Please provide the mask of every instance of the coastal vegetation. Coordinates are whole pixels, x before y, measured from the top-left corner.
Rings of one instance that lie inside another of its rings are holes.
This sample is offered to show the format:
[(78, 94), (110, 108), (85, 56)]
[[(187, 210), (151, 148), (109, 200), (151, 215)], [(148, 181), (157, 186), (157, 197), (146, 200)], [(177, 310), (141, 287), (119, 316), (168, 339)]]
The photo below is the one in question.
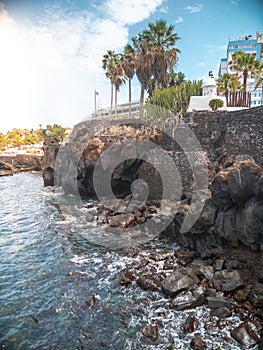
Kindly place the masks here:
[(147, 91), (149, 96), (149, 102), (160, 106), (169, 108), (174, 111), (185, 110), (190, 98), (192, 92), (200, 94), (199, 86), (201, 82), (185, 82), (183, 72), (174, 73), (180, 51), (176, 46), (177, 41), (181, 39), (174, 31), (174, 25), (168, 25), (165, 20), (160, 19), (153, 23), (149, 23), (147, 28), (132, 38), (129, 43), (124, 49), (123, 53), (118, 54), (110, 50), (103, 56), (102, 67), (105, 71), (106, 77), (111, 81), (111, 101), (110, 116), (112, 116), (113, 100), (113, 88), (115, 85), (115, 116), (116, 114), (117, 96), (120, 86), (128, 80), (129, 82), (129, 105), (131, 102), (131, 81), (135, 75), (141, 84), (140, 102), (142, 111), (145, 98), (145, 91)]
[(211, 99), (209, 102), (209, 105), (212, 109), (214, 111), (218, 109), (219, 108), (223, 107), (224, 103), (221, 99), (213, 98), (215, 99)]
[(170, 86), (166, 88), (154, 91), (145, 104), (150, 104), (159, 106), (163, 108), (168, 109), (173, 112), (182, 115), (186, 112), (191, 96), (196, 95), (194, 96), (202, 95), (202, 80), (192, 81), (188, 80), (188, 81), (177, 82), (176, 86)]
[(67, 132), (67, 129), (57, 124), (52, 125), (48, 125), (44, 128), (40, 123), (39, 128), (34, 130), (14, 128), (14, 129), (5, 133), (0, 133), (0, 150), (4, 150), (10, 147), (17, 147), (31, 145), (40, 143), (46, 140), (51, 138), (55, 139), (60, 142), (64, 140)]

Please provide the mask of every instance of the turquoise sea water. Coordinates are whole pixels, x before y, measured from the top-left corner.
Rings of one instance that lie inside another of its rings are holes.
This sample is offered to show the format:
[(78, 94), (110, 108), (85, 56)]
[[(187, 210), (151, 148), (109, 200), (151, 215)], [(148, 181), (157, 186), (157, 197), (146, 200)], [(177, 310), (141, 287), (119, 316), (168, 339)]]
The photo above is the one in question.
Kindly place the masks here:
[[(227, 326), (223, 332), (217, 328), (209, 334), (205, 333), (205, 322), (211, 322), (209, 311), (204, 307), (184, 312), (176, 312), (169, 309), (169, 300), (162, 293), (142, 291), (135, 283), (128, 288), (119, 285), (116, 279), (117, 273), (133, 260), (123, 251), (115, 251), (90, 243), (85, 238), (84, 231), (99, 234), (104, 228), (93, 223), (85, 223), (86, 210), (80, 210), (76, 216), (71, 213), (62, 217), (59, 202), (60, 194), (43, 188), (42, 177), (38, 174), (19, 174), (12, 177), (0, 177), (0, 349), (28, 350), (33, 349), (71, 350), (76, 349), (92, 350), (107, 349), (119, 350), (124, 349), (166, 349), (169, 344), (176, 344), (176, 349), (187, 350), (193, 335), (182, 335), (181, 326), (188, 315), (194, 313), (200, 321), (198, 331), (210, 345), (209, 349), (217, 349), (223, 342), (222, 332), (228, 333)], [(149, 322), (159, 323), (159, 339), (154, 343), (142, 335), (139, 330)], [(232, 340), (225, 349), (240, 349), (240, 347)], [(233, 324), (241, 323), (233, 318)], [(146, 254), (142, 251), (142, 257)]]

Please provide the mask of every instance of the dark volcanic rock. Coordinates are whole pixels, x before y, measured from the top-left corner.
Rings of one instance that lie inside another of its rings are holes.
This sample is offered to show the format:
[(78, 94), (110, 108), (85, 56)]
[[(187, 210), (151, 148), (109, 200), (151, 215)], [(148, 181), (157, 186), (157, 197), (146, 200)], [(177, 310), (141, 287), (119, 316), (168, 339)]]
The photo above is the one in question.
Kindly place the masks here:
[(146, 326), (141, 329), (141, 333), (145, 336), (149, 338), (153, 341), (157, 340), (159, 335), (158, 325), (147, 324)]
[(53, 139), (50, 139), (45, 141), (43, 146), (44, 154), (42, 161), (43, 178), (44, 182), (44, 186), (54, 186), (55, 182), (55, 177), (54, 179), (55, 173), (56, 159), (59, 149), (60, 145), (57, 141)]
[(196, 335), (192, 340), (190, 344), (191, 348), (191, 349), (198, 350), (203, 350), (207, 348), (206, 344), (205, 343), (202, 338), (198, 335)]
[(135, 218), (133, 214), (129, 213), (125, 214), (120, 214), (112, 217), (109, 224), (110, 226), (118, 228), (124, 228), (133, 226), (135, 223)]
[(248, 299), (254, 307), (261, 309), (263, 309), (263, 284), (257, 284), (257, 285), (253, 287), (249, 294)]
[(127, 269), (124, 269), (120, 271), (117, 277), (118, 282), (122, 285), (126, 285), (126, 286), (130, 284), (134, 281), (135, 281), (135, 277), (131, 271)]
[(258, 326), (252, 322), (250, 321), (245, 321), (231, 331), (231, 336), (240, 344), (245, 348), (249, 348), (253, 346), (259, 342), (259, 333)]
[(12, 176), (14, 172), (14, 167), (11, 165), (2, 161), (0, 161), (0, 176)]
[(179, 268), (178, 268), (165, 279), (162, 286), (164, 293), (172, 296), (183, 290), (187, 290), (192, 288), (194, 286), (199, 282), (198, 278), (192, 270), (193, 269), (181, 267)]
[(153, 274), (149, 273), (150, 274), (141, 274), (137, 280), (137, 284), (143, 289), (146, 290), (157, 291), (161, 291), (161, 288), (163, 280), (163, 276), (161, 276), (157, 274)]
[(214, 287), (218, 290), (227, 291), (231, 291), (236, 289), (244, 284), (237, 270), (224, 270), (222, 271), (216, 271), (213, 279), (213, 283)]
[(232, 302), (226, 298), (222, 296), (209, 296), (207, 297), (208, 307), (212, 308), (210, 309), (215, 309), (224, 307), (231, 308), (232, 306)]
[(179, 293), (171, 300), (170, 304), (170, 308), (180, 311), (187, 309), (191, 309), (202, 305), (206, 302), (206, 295), (207, 289), (201, 285), (195, 287), (191, 290), (185, 291), (183, 291)]
[[(199, 252), (210, 251), (213, 246), (224, 246), (228, 245), (237, 246), (243, 244), (255, 250), (263, 249), (263, 180), (263, 169), (252, 161), (247, 161), (238, 162), (229, 167), (218, 172), (212, 180), (210, 188), (211, 192), (208, 191), (206, 203), (202, 212), (197, 221), (189, 231), (185, 233), (181, 233), (181, 228), (184, 218), (190, 207), (187, 203), (182, 203), (173, 221), (163, 234), (174, 240), (180, 245)], [(198, 203), (190, 208), (193, 213), (200, 207)]]

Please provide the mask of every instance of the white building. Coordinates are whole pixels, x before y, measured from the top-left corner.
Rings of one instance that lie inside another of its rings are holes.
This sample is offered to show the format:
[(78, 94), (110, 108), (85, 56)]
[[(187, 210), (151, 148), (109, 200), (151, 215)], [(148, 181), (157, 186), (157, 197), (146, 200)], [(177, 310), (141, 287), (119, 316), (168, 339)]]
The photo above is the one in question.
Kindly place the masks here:
[(217, 85), (215, 80), (213, 76), (209, 75), (204, 81), (203, 79), (202, 90), (202, 96), (191, 96), (189, 106), (187, 110), (187, 112), (197, 111), (202, 110), (211, 110), (211, 108), (209, 105), (210, 100), (215, 99), (219, 99), (223, 101), (223, 107), (220, 109), (225, 109), (226, 105), (226, 98), (222, 96), (218, 96), (217, 93)]

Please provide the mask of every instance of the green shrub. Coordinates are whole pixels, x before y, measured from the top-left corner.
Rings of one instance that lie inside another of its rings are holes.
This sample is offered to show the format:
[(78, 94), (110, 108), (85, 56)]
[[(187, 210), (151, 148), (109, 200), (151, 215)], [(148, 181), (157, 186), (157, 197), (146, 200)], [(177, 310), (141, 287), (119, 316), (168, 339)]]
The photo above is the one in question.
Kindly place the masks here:
[(223, 100), (219, 99), (211, 99), (209, 102), (209, 106), (211, 107), (213, 111), (217, 110), (219, 108), (224, 106), (224, 104)]

